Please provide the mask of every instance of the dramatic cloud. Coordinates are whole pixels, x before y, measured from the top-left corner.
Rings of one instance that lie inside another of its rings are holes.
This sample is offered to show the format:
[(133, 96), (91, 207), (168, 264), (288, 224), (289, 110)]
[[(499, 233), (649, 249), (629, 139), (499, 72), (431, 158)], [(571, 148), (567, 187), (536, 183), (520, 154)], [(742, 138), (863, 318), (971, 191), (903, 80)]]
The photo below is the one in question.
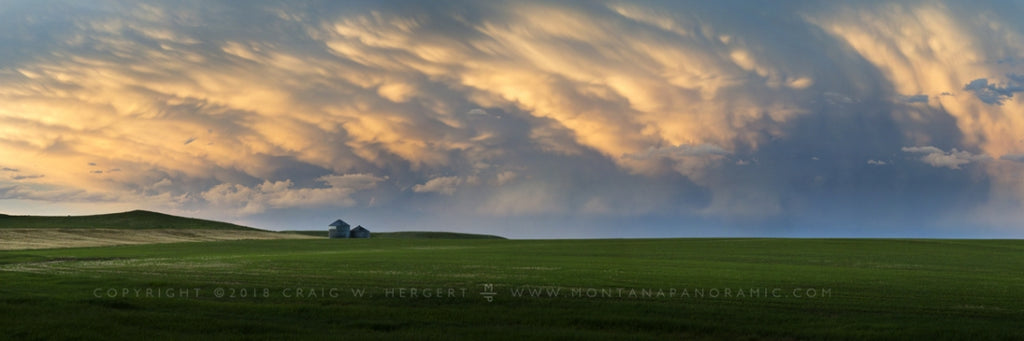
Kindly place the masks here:
[[(836, 217), (874, 216), (875, 232), (902, 224), (936, 230), (947, 214), (1003, 230), (1024, 206), (1024, 184), (1017, 180), (1024, 169), (1024, 102), (1016, 94), (1024, 90), (1024, 27), (1017, 2), (844, 1), (820, 3), (787, 0), (768, 3), (620, 1), (410, 2), (137, 2), (13, 1), (0, 12), (0, 158), (4, 163), (0, 197), (29, 214), (33, 205), (135, 205), (208, 217), (291, 225), (274, 217), (330, 221), (342, 212), (392, 224), (430, 224), (523, 236), (545, 231), (566, 236), (622, 235), (619, 224), (642, 221), (647, 235), (791, 235), (802, 224), (810, 236), (842, 232), (813, 230)], [(843, 205), (839, 202), (922, 202), (929, 197), (928, 207)], [(928, 182), (942, 182), (949, 195), (936, 196)], [(908, 155), (932, 167), (900, 160)]]
[[(1019, 23), (1008, 18), (1022, 9), (1013, 2), (990, 2), (971, 7), (963, 2), (864, 2), (860, 6), (844, 5), (840, 11), (806, 18), (847, 43), (879, 70), (899, 94), (940, 95), (928, 103), (941, 115), (946, 114), (953, 116), (964, 139), (958, 143), (979, 147), (988, 154), (995, 155), (1024, 151), (1017, 141), (1024, 128), (1024, 119), (1015, 114), (1023, 108), (1021, 101), (1009, 101), (1014, 85), (1003, 87), (992, 85), (982, 78), (1000, 74), (1015, 74), (1013, 67), (997, 61), (1021, 57), (1024, 52), (1024, 33)], [(922, 113), (908, 112), (906, 118), (917, 124), (927, 118)], [(977, 97), (967, 96), (960, 90), (973, 92)], [(928, 140), (917, 140), (916, 144), (928, 144)]]

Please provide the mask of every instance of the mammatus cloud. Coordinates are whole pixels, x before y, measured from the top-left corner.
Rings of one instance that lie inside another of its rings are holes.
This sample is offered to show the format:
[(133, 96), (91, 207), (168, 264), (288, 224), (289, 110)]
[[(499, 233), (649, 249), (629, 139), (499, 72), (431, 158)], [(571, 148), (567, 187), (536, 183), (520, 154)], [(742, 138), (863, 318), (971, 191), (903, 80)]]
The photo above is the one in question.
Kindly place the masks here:
[[(538, 140), (549, 151), (571, 151), (581, 146), (598, 151), (626, 168), (639, 172), (648, 172), (648, 165), (634, 162), (626, 157), (663, 145), (697, 145), (709, 143), (729, 148), (738, 144), (755, 145), (764, 133), (744, 128), (748, 125), (769, 126), (800, 114), (800, 107), (774, 96), (801, 90), (814, 82), (798, 72), (778, 70), (747, 51), (758, 43), (724, 38), (712, 31), (693, 32), (679, 28), (696, 23), (693, 18), (639, 15), (650, 10), (628, 6), (578, 6), (569, 4), (525, 2), (486, 10), (501, 14), (478, 18), (460, 18), (457, 25), (465, 30), (462, 35), (438, 30), (451, 19), (446, 14), (432, 13), (415, 17), (390, 14), (358, 15), (337, 20), (320, 33), (333, 54), (382, 73), (421, 74), (437, 81), (410, 83), (408, 77), (389, 77), (373, 85), (391, 101), (405, 103), (431, 94), (423, 92), (432, 86), (463, 89), (476, 107), (493, 107), (547, 119), (570, 137), (568, 141)], [(766, 95), (752, 96), (744, 89), (762, 89)], [(382, 54), (398, 56), (387, 60), (373, 57)], [(535, 127), (535, 136), (547, 127)], [(451, 123), (452, 117), (441, 121), (455, 128)], [(617, 36), (632, 36), (627, 42)]]
[[(816, 16), (807, 16), (809, 20), (847, 43), (882, 72), (898, 93), (935, 96), (928, 103), (937, 113), (953, 115), (966, 146), (978, 147), (992, 156), (1024, 151), (1018, 142), (1020, 133), (1024, 130), (1024, 119), (1014, 114), (1022, 109), (1022, 103), (1009, 97), (1015, 89), (1015, 78), (1008, 76), (1007, 86), (990, 85), (984, 77), (1000, 74), (1014, 74), (1008, 65), (997, 61), (1024, 54), (1024, 33), (1017, 24), (1006, 21), (1006, 9), (999, 6), (1016, 6), (996, 1), (970, 10), (963, 3), (948, 2), (926, 3), (871, 2), (858, 6), (844, 5), (840, 11)], [(920, 112), (906, 112), (908, 123), (917, 124), (926, 119)], [(918, 144), (930, 143), (922, 139), (914, 142)]]
[[(616, 4), (523, 3), (479, 6), (480, 16), (424, 9), (415, 15), (384, 8), (372, 11), (341, 12), (319, 16), (285, 7), (267, 10), (290, 29), (261, 28), (243, 35), (227, 26), (234, 20), (213, 19), (235, 10), (218, 4), (203, 13), (191, 8), (119, 5), (76, 19), (68, 31), (52, 28), (54, 54), (3, 69), (4, 126), (22, 127), (9, 135), (8, 159), (32, 159), (39, 170), (88, 159), (126, 170), (113, 177), (99, 169), (86, 170), (94, 178), (82, 178), (75, 169), (60, 167), (46, 178), (47, 183), (98, 192), (144, 188), (143, 184), (170, 177), (194, 185), (182, 192), (201, 193), (242, 183), (285, 183), (281, 161), (319, 169), (319, 173), (373, 172), (382, 175), (397, 167), (416, 173), (451, 171), (462, 164), (487, 165), (499, 173), (509, 154), (553, 153), (573, 156), (593, 150), (632, 173), (655, 174), (668, 170), (695, 177), (711, 164), (689, 151), (714, 146), (716, 157), (738, 146), (756, 147), (765, 137), (782, 134), (778, 125), (805, 112), (792, 98), (815, 83), (806, 71), (772, 63), (782, 59), (754, 54), (764, 43), (711, 29), (682, 29), (699, 23), (698, 17), (657, 15), (648, 8)], [(516, 131), (493, 120), (523, 122)], [(459, 168), (460, 177), (469, 178), (481, 170)], [(658, 160), (639, 157), (655, 149)], [(400, 181), (422, 181), (422, 175)]]
[[(807, 16), (809, 20), (851, 46), (883, 74), (897, 93), (929, 95), (928, 109), (910, 107), (893, 113), (909, 138), (903, 145), (931, 146), (939, 142), (961, 147), (950, 152), (918, 150), (912, 153), (924, 153), (922, 161), (937, 167), (956, 169), (966, 164), (992, 157), (1024, 153), (1024, 144), (1020, 143), (1024, 130), (1024, 101), (1012, 96), (1019, 86), (1020, 64), (1007, 61), (1019, 60), (1024, 53), (1024, 30), (1018, 22), (1009, 18), (1021, 12), (1019, 4), (1011, 2), (992, 2), (975, 6), (957, 2), (873, 2), (860, 5), (844, 5), (845, 9), (819, 16)], [(1018, 173), (1024, 170), (1021, 165), (1002, 162), (985, 162), (982, 169), (987, 175), (990, 200), (977, 209), (973, 215), (986, 222), (1003, 221), (993, 224), (1004, 226), (1015, 218), (997, 219), (992, 217), (1015, 217), (1024, 205), (1024, 185), (1020, 184)], [(951, 117), (957, 128), (954, 136), (915, 131), (921, 127), (944, 117)], [(979, 150), (983, 155), (972, 154), (962, 150)], [(1005, 79), (998, 79), (998, 75), (1006, 75)], [(1017, 209), (1006, 209), (1016, 204)]]
[(954, 148), (948, 153), (938, 148), (931, 146), (925, 146), (923, 147), (903, 147), (902, 151), (910, 153), (921, 154), (925, 154), (919, 160), (935, 167), (944, 167), (952, 169), (960, 169), (960, 166), (966, 164), (973, 162), (991, 160), (990, 156), (982, 154), (972, 154), (966, 151), (960, 151)]

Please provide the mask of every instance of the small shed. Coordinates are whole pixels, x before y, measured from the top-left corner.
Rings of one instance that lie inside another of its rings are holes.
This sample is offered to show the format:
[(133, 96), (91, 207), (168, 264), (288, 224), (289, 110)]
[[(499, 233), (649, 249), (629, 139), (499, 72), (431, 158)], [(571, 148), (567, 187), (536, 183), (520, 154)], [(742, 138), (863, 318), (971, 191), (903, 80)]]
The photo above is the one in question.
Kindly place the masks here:
[(340, 218), (334, 222), (330, 224), (329, 233), (329, 238), (349, 238), (350, 232), (350, 225), (342, 220)]
[(362, 226), (360, 225), (350, 231), (350, 238), (370, 238), (370, 231)]

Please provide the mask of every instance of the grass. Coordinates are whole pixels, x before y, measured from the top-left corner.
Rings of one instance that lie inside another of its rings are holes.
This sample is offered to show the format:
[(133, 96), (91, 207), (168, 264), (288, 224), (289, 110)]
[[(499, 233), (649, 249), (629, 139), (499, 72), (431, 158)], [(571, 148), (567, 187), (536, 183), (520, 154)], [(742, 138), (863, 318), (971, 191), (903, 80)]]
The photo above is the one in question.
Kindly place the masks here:
[(81, 228), (130, 229), (190, 229), (223, 230), (256, 230), (251, 228), (223, 222), (174, 216), (161, 213), (139, 210), (129, 212), (84, 216), (22, 216), (0, 215), (0, 229), (7, 228), (60, 228), (64, 229)]
[[(160, 339), (334, 338), (377, 339), (638, 339), (1023, 339), (1024, 307), (1024, 241), (997, 240), (720, 239), (560, 240), (441, 239), (371, 239), (355, 240), (251, 240), (66, 249), (0, 251), (0, 327), (7, 337), (22, 339), (48, 338), (105, 339), (110, 337)], [(177, 297), (146, 297), (145, 289), (175, 293)], [(492, 303), (481, 293), (495, 291)]]
[[(371, 238), (382, 239), (504, 239), (506, 238), (493, 235), (446, 232), (414, 231), (402, 231), (400, 232), (371, 232)], [(281, 231), (281, 233), (287, 233), (326, 238), (327, 230), (311, 230), (309, 231)]]
[(493, 235), (447, 232), (413, 231), (403, 231), (399, 232), (387, 232), (373, 233), (372, 238), (393, 239), (506, 239), (503, 237)]

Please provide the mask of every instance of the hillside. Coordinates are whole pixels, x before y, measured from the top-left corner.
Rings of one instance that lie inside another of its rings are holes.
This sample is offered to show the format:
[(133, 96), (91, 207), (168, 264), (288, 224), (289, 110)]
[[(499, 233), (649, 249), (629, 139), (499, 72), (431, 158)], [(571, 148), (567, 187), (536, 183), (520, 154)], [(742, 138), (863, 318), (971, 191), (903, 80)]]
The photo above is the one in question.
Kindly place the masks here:
[(119, 245), (152, 244), (233, 240), (266, 239), (305, 239), (313, 237), (296, 234), (283, 234), (222, 222), (182, 217), (147, 211), (137, 210), (128, 212), (85, 216), (22, 216), (0, 215), (0, 250), (46, 249)]
[(140, 210), (119, 213), (83, 216), (22, 216), (0, 215), (0, 229), (8, 228), (31, 229), (45, 228), (76, 229), (88, 228), (93, 229), (99, 228), (106, 229), (191, 229), (214, 230), (256, 230), (256, 229), (228, 223), (208, 220), (181, 217), (155, 212)]
[[(447, 232), (415, 231), (402, 231), (400, 232), (372, 232), (371, 238), (378, 239), (507, 239), (501, 236), (478, 234)], [(309, 236), (326, 238), (327, 233), (326, 230), (310, 230), (306, 231), (281, 231), (281, 233), (299, 234)]]

